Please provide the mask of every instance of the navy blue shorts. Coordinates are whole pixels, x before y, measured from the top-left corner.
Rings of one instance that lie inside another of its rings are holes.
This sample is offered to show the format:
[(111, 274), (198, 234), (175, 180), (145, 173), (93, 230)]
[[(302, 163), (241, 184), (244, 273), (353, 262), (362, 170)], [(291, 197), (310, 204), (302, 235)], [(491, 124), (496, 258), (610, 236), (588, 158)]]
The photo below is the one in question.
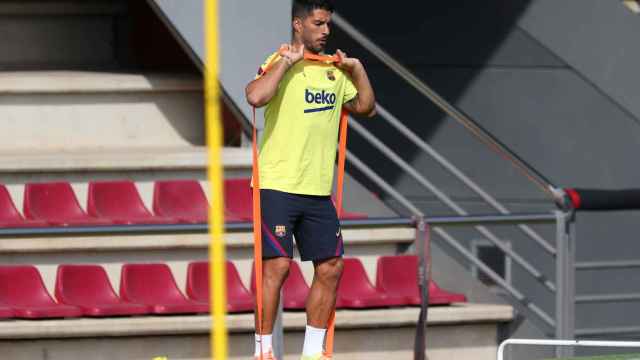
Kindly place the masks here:
[(293, 259), (293, 250), (294, 238), (301, 256), (302, 261), (317, 261), (335, 257), (342, 256), (344, 252), (342, 235), (335, 207), (330, 196), (319, 196), (295, 194), (268, 189), (261, 189), (262, 230), (263, 258), (288, 257)]

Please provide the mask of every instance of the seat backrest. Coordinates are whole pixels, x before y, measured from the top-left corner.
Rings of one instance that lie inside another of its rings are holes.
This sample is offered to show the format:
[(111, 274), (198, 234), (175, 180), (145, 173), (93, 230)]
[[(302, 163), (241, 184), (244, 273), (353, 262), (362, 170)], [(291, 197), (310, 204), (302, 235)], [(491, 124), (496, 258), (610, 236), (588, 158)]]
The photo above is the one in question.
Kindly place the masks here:
[(54, 183), (29, 183), (25, 185), (24, 202), (23, 210), (26, 217), (30, 219), (57, 220), (82, 219), (88, 216), (81, 207), (75, 194), (69, 182), (56, 182)]
[(135, 185), (132, 181), (126, 180), (120, 181), (111, 181), (89, 182), (87, 210), (90, 215), (94, 216), (111, 218), (115, 217), (130, 218), (151, 216), (151, 214), (145, 206)]
[[(190, 299), (205, 302), (209, 302), (210, 297), (209, 293), (210, 289), (209, 282), (209, 262), (193, 262), (188, 265), (187, 276), (187, 286), (186, 291)], [(238, 271), (234, 264), (230, 261), (226, 261), (226, 275), (227, 295), (230, 300), (247, 296), (248, 291), (242, 282)]]
[(119, 299), (114, 290), (103, 267), (96, 265), (60, 265), (57, 270), (55, 293), (57, 299), (62, 302), (73, 304), (84, 304), (107, 303), (119, 302)]
[(201, 262), (190, 262), (187, 269), (187, 277), (186, 292), (189, 298), (200, 301), (209, 301), (209, 269), (208, 262), (205, 261)]
[(0, 222), (20, 222), (24, 221), (24, 219), (17, 209), (5, 185), (0, 184)]
[(122, 266), (120, 287), (120, 296), (123, 300), (146, 304), (156, 304), (164, 302), (169, 302), (177, 300), (181, 301), (186, 299), (179, 289), (168, 265), (156, 263), (158, 264), (125, 264)]
[(240, 217), (246, 220), (252, 218), (252, 191), (250, 185), (250, 178), (241, 178), (239, 179), (225, 179), (224, 185), (225, 211), (237, 217)]
[(153, 210), (156, 215), (191, 219), (196, 220), (207, 219), (208, 213), (208, 203), (204, 192), (198, 181), (194, 180), (169, 180), (165, 181), (157, 181), (154, 185), (154, 189)]
[(368, 291), (373, 289), (373, 285), (369, 279), (363, 264), (358, 258), (344, 258), (344, 267), (342, 276), (339, 287), (341, 293), (357, 293), (361, 291)]
[(295, 261), (290, 261), (289, 274), (283, 285), (283, 292), (285, 297), (302, 297), (306, 298), (308, 294), (310, 289), (305, 280), (301, 269), (299, 264)]
[(10, 305), (17, 306), (47, 306), (55, 303), (53, 299), (48, 293), (38, 270), (35, 266), (27, 265), (19, 265), (15, 266), (0, 266), (0, 302)]
[(401, 255), (399, 256), (383, 256), (379, 258), (377, 263), (376, 286), (380, 289), (390, 294), (394, 294), (400, 296), (420, 296), (417, 279), (418, 261), (418, 257), (413, 255)]

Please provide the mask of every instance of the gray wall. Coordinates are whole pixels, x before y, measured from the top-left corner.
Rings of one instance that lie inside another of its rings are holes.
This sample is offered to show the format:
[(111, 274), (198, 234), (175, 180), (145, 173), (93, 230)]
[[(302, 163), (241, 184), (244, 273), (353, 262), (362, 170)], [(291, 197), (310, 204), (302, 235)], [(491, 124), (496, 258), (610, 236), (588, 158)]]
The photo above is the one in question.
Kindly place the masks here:
[[(487, 2), (466, 0), (453, 3), (427, 2), (412, 4), (410, 13), (403, 7), (373, 8), (365, 15), (356, 3), (342, 3), (338, 11), (445, 97), (467, 113), (557, 184), (564, 187), (601, 187), (606, 188), (639, 187), (640, 169), (635, 165), (640, 143), (640, 127), (637, 119), (640, 91), (637, 68), (640, 52), (637, 42), (640, 21), (617, 1), (583, 0), (495, 0)], [(506, 162), (481, 145), (455, 122), (444, 115), (338, 30), (334, 45), (348, 50), (365, 61), (381, 103), (417, 133), (515, 211), (546, 211), (554, 207), (537, 188), (529, 183)], [(612, 213), (578, 213), (578, 261), (640, 258), (640, 243), (635, 241), (640, 221), (640, 211)], [(368, 122), (368, 127), (423, 173), (474, 212), (493, 212), (471, 193), (378, 118)], [(376, 169), (397, 188), (417, 202), (430, 214), (451, 213), (415, 182), (355, 135), (349, 135), (357, 153), (376, 165)], [(579, 305), (577, 326), (588, 327), (636, 325), (640, 319), (636, 310), (639, 303)], [(640, 284), (628, 280), (640, 274), (634, 271), (598, 273), (578, 272), (578, 293), (640, 292)], [(537, 248), (518, 235), (495, 229), (547, 275), (554, 276), (553, 263)], [(514, 264), (514, 281), (552, 313), (553, 307), (549, 294)], [(478, 234), (461, 231), (458, 235), (466, 241), (479, 238)], [(377, 17), (387, 19), (385, 27), (369, 19)]]
[[(244, 99), (244, 89), (246, 85), (255, 75), (259, 66), (267, 56), (279, 48), (280, 44), (290, 41), (290, 0), (253, 1), (221, 0), (219, 4), (220, 38), (220, 80), (223, 87), (248, 118), (250, 118), (251, 109)], [(154, 2), (169, 19), (179, 34), (190, 47), (199, 60), (204, 59), (203, 8), (203, 1), (197, 0), (149, 0)]]

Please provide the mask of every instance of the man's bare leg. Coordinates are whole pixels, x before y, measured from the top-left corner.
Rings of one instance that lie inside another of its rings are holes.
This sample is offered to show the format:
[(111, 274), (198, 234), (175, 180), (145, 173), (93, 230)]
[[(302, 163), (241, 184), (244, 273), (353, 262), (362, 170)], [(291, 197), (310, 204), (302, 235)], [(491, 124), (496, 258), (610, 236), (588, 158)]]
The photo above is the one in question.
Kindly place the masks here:
[(336, 257), (318, 262), (314, 262), (314, 276), (309, 295), (306, 304), (307, 320), (307, 324), (316, 328), (326, 328), (331, 313), (335, 306), (337, 288), (342, 272), (344, 266), (342, 257)]
[[(279, 258), (265, 259), (263, 261), (263, 318), (261, 329), (259, 325), (256, 310), (255, 322), (256, 334), (266, 335), (270, 336), (273, 332), (273, 328), (277, 312), (280, 299), (281, 288), (289, 272), (290, 259), (286, 257), (277, 257)], [(267, 342), (263, 337), (262, 351), (266, 353), (271, 349), (270, 342), (271, 338), (269, 337)], [(262, 339), (256, 335), (256, 356), (259, 352), (261, 347), (259, 341)]]
[[(276, 257), (278, 258), (266, 259), (263, 260), (263, 309), (262, 334), (271, 334), (277, 313), (280, 297), (281, 288), (289, 272), (290, 259), (286, 257)], [(257, 315), (255, 319), (256, 333), (260, 328), (258, 322)]]

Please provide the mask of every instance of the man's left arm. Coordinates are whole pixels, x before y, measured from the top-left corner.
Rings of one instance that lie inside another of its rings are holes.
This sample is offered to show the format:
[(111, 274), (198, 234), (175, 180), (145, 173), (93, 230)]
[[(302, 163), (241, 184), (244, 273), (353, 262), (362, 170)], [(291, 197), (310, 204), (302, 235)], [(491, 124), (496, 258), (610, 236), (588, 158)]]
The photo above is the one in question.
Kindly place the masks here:
[(375, 115), (375, 97), (374, 92), (365, 69), (361, 62), (355, 58), (349, 58), (345, 53), (340, 50), (337, 50), (338, 55), (342, 60), (336, 65), (340, 68), (350, 74), (352, 82), (357, 90), (357, 95), (351, 100), (343, 105), (351, 113), (371, 117)]

